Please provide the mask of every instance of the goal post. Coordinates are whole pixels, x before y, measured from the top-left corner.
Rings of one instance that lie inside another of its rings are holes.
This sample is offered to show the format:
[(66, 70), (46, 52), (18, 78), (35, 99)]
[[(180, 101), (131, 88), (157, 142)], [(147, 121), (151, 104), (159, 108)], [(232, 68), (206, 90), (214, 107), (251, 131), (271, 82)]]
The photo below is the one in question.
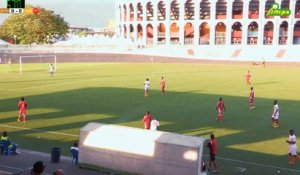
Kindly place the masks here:
[(42, 60), (46, 59), (49, 60), (45, 62), (49, 63), (49, 62), (53, 64), (54, 64), (54, 70), (56, 73), (57, 67), (57, 60), (56, 55), (39, 55), (37, 56), (20, 56), (19, 59), (19, 73), (22, 74), (24, 69), (23, 65), (25, 62), (28, 63), (46, 63)]

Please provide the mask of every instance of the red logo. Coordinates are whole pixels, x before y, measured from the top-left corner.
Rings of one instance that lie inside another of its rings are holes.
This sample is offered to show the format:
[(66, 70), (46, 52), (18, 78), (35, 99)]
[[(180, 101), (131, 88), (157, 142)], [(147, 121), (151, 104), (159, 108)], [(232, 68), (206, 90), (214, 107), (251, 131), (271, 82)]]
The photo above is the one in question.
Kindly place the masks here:
[(33, 8), (33, 13), (35, 14), (37, 14), (41, 11), (37, 8)]

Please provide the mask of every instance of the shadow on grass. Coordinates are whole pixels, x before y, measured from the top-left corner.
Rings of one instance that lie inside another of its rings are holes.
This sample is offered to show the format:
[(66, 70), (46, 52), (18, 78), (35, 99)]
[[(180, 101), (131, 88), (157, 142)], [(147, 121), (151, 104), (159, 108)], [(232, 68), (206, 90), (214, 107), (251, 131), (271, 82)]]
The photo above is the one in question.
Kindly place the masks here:
[[(28, 122), (25, 124), (16, 122), (16, 116), (4, 116), (0, 114), (0, 123), (3, 125), (8, 125), (22, 128), (13, 128), (5, 127), (1, 129), (8, 130), (12, 138), (16, 141), (24, 148), (47, 152), (53, 147), (61, 147), (64, 155), (69, 155), (69, 149), (73, 142), (79, 139), (79, 129), (89, 122), (97, 122), (113, 124), (118, 124), (135, 127), (141, 127), (141, 120), (146, 110), (150, 111), (153, 117), (158, 117), (161, 121), (162, 126), (158, 129), (165, 131), (181, 133), (190, 135), (207, 137), (211, 133), (215, 133), (218, 140), (218, 150), (220, 156), (233, 159), (254, 162), (299, 170), (300, 166), (288, 167), (288, 156), (282, 154), (282, 150), (287, 150), (287, 145), (284, 143), (288, 135), (288, 129), (293, 128), (297, 131), (299, 120), (296, 116), (300, 115), (297, 106), (300, 106), (300, 101), (278, 100), (281, 108), (281, 125), (279, 129), (272, 128), (270, 117), (272, 113), (273, 104), (273, 99), (256, 98), (256, 109), (249, 110), (247, 97), (226, 96), (222, 96), (226, 106), (225, 118), (224, 122), (218, 122), (215, 120), (217, 111), (215, 109), (217, 101), (220, 96), (215, 94), (205, 94), (200, 91), (192, 92), (167, 92), (167, 96), (162, 96), (160, 91), (155, 90), (151, 90), (149, 97), (143, 97), (143, 89), (114, 88), (110, 87), (98, 88), (95, 87), (31, 96), (26, 97), (29, 106), (28, 115)], [(2, 105), (1, 112), (9, 112), (16, 111), (16, 105), (19, 99), (18, 98), (0, 100)], [(33, 109), (37, 110), (42, 109), (54, 109), (54, 112), (35, 114), (31, 115), (30, 113)], [(234, 164), (230, 164), (231, 168), (225, 167), (221, 167), (229, 170), (222, 173), (231, 173), (241, 162)], [(260, 173), (268, 174), (272, 172), (266, 167), (259, 169)], [(51, 131), (70, 134), (75, 136), (62, 135), (40, 131)], [(271, 140), (284, 138), (281, 144), (277, 145)], [(275, 150), (274, 153), (263, 151), (268, 149)], [(24, 130), (23, 127), (36, 129), (34, 130)], [(247, 171), (251, 172), (251, 166), (249, 166)], [(252, 168), (254, 173), (257, 167)], [(204, 148), (205, 154), (208, 151)], [(36, 138), (38, 134), (40, 138)], [(256, 144), (259, 146), (252, 146)]]

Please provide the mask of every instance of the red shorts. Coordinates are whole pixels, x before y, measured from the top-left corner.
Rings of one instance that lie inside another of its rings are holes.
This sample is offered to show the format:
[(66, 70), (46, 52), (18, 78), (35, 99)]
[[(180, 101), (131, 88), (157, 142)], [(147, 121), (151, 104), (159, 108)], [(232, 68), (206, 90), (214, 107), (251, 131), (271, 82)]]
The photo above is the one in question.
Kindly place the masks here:
[(250, 100), (249, 98), (249, 103), (254, 103), (254, 99), (252, 97)]
[(218, 110), (218, 116), (223, 116), (223, 110), (219, 109)]
[(150, 129), (150, 124), (144, 124), (144, 129)]
[(19, 110), (19, 115), (26, 115), (26, 110)]

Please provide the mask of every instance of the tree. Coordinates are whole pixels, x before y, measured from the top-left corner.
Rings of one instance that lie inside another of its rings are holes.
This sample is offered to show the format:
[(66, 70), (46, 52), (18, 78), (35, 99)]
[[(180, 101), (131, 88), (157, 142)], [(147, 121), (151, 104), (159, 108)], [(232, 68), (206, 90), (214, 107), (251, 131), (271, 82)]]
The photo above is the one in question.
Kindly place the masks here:
[[(18, 44), (31, 44), (35, 43), (37, 44), (52, 43), (59, 39), (64, 39), (67, 35), (69, 27), (67, 22), (65, 22), (63, 18), (59, 15), (54, 14), (54, 12), (43, 8), (39, 8), (40, 12), (37, 14), (14, 14), (8, 17), (0, 28), (0, 38), (7, 40), (11, 40), (16, 39)], [(34, 8), (30, 5), (27, 5), (26, 8)]]

